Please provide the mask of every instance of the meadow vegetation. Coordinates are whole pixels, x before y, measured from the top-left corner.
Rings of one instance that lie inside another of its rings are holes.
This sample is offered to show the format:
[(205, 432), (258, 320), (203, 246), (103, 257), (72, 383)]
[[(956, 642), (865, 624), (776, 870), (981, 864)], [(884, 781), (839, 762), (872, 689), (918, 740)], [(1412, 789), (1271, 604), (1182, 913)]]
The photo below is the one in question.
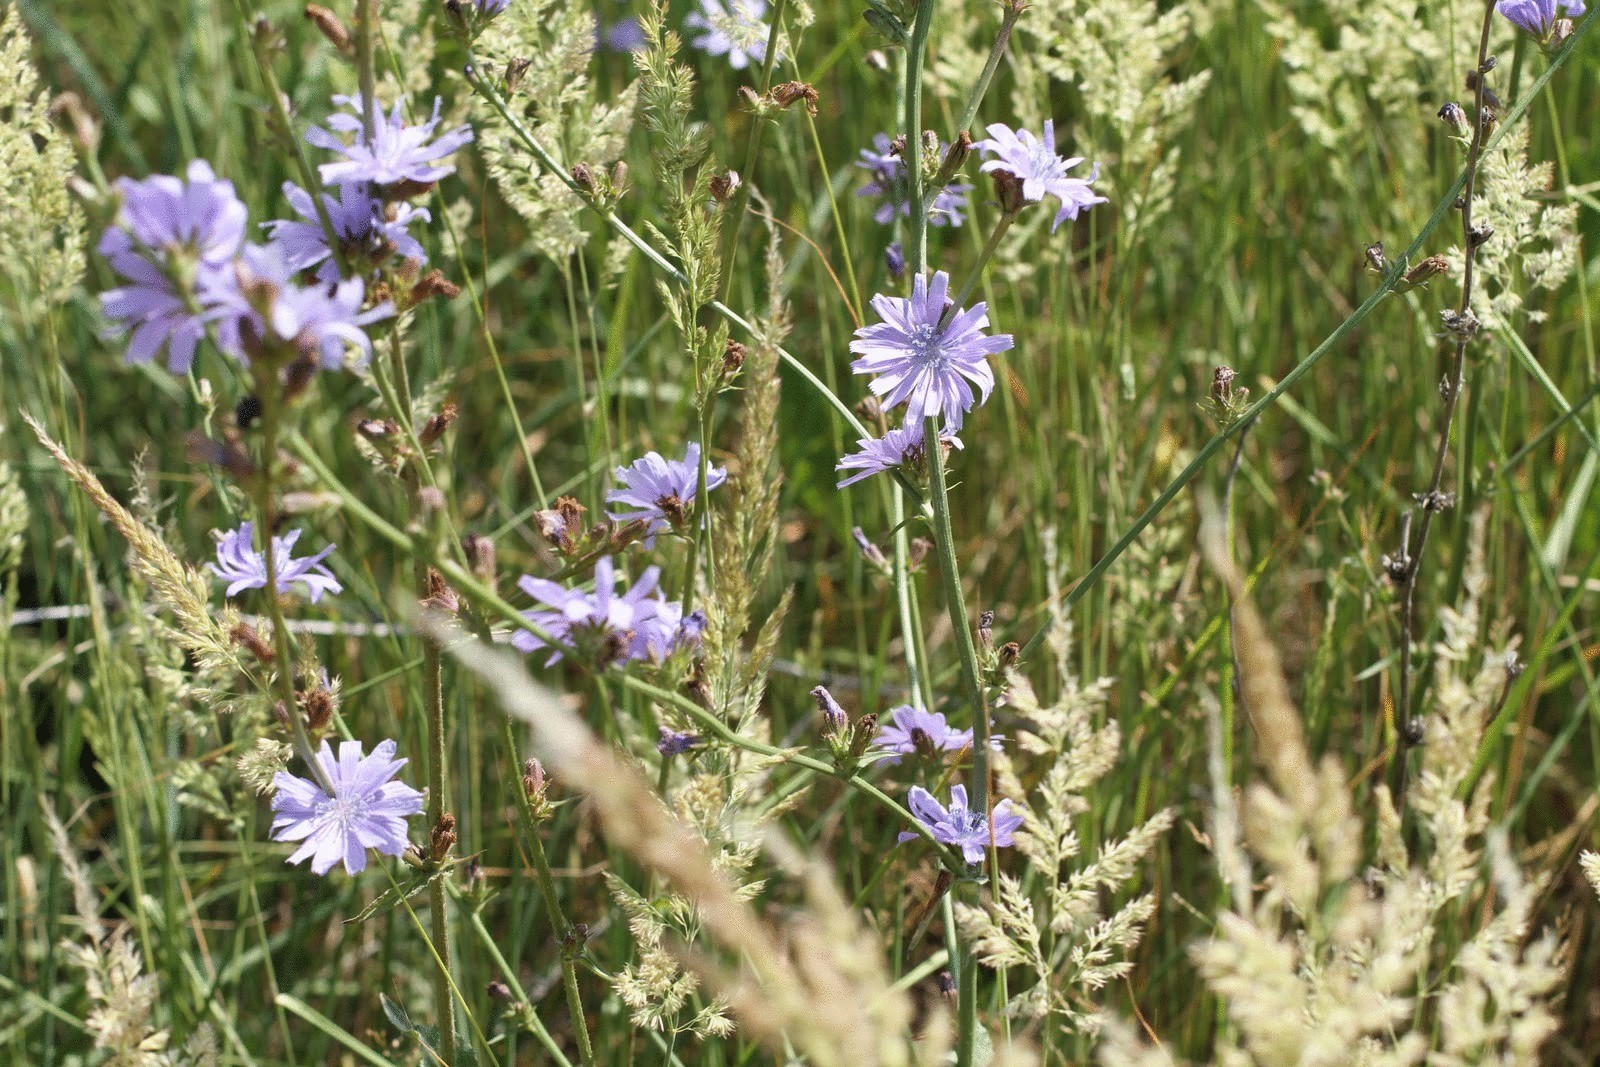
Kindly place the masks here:
[(394, 1064), (1465, 1064), (1590, 1063), (1600, 1032), (1600, 643), (1600, 359), (1600, 31), (1577, 0), (1038, 0), (339, 0), (324, 7), (283, 0), (0, 0), (0, 1065), (166, 1067)]

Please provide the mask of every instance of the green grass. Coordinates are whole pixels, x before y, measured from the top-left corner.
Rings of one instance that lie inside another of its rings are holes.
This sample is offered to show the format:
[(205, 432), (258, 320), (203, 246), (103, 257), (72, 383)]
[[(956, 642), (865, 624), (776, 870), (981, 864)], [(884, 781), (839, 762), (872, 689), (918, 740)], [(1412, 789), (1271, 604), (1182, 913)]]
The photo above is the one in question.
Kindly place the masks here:
[[(1352, 331), (1339, 328), (1384, 279), (1367, 269), (1362, 249), (1380, 239), (1393, 257), (1423, 228), (1458, 174), (1463, 154), (1431, 114), (1445, 98), (1471, 101), (1457, 68), (1426, 69), (1408, 107), (1369, 109), (1335, 148), (1309, 139), (1293, 111), (1287, 71), (1259, 8), (1211, 3), (1216, 25), (1167, 48), (1164, 78), (1212, 72), (1196, 106), (1160, 133), (1175, 162), (1171, 207), (1147, 226), (1123, 213), (1149, 177), (1122, 165), (1127, 131), (1092, 115), (1082, 88), (1003, 65), (978, 122), (1054, 114), (1064, 149), (1102, 159), (1111, 201), (1052, 236), (1034, 208), (1017, 226), (1032, 232), (976, 289), (1018, 347), (995, 361), (1000, 388), (970, 419), (949, 469), (956, 552), (968, 612), (995, 611), (994, 641), (1029, 643), (1046, 620), (1045, 530), (1058, 535), (1061, 585), (1071, 590), (1220, 429), (1205, 403), (1215, 366), (1230, 365), (1256, 401), (1331, 336), (1333, 347), (1247, 430), (1231, 499), (1233, 550), (1283, 657), (1313, 755), (1335, 754), (1352, 778), (1358, 814), (1390, 774), (1399, 614), (1382, 566), (1439, 444), (1440, 312), (1459, 298), (1455, 279), (1384, 297)], [(416, 1043), (384, 1015), (381, 992), (425, 1026), (436, 1021), (427, 899), (346, 924), (408, 868), (379, 859), (364, 877), (313, 877), (267, 838), (270, 813), (226, 770), (270, 716), (216, 717), (185, 687), (192, 666), (148, 624), (149, 590), (129, 566), (126, 543), (35, 444), (18, 413), (34, 414), (124, 502), (143, 478), (168, 544), (197, 565), (213, 555), (207, 532), (248, 518), (248, 498), (184, 452), (186, 431), (223, 425), (249, 378), (213, 350), (188, 379), (122, 363), (119, 343), (101, 340), (95, 297), (114, 277), (92, 252), (80, 291), (39, 317), (11, 312), (28, 279), (10, 278), (0, 329), (0, 458), (14, 465), (31, 509), (18, 568), (0, 576), (10, 614), (72, 604), (85, 613), (12, 625), (0, 642), (0, 886), (0, 1063), (51, 1065), (90, 1057), (82, 976), (58, 946), (84, 937), (40, 804), (69, 823), (108, 923), (126, 922), (160, 991), (156, 1017), (178, 1040), (209, 1019), (230, 1063), (420, 1062)], [(1588, 991), (1600, 966), (1595, 897), (1573, 862), (1596, 835), (1600, 702), (1592, 661), (1600, 546), (1593, 495), (1599, 416), (1594, 401), (1600, 183), (1600, 66), (1591, 32), (1526, 111), (1530, 160), (1557, 162), (1552, 201), (1577, 201), (1578, 267), (1566, 282), (1473, 346), (1447, 483), (1461, 500), (1436, 523), (1419, 586), (1419, 650), (1440, 637), (1439, 609), (1460, 599), (1470, 513), (1488, 510), (1484, 648), (1507, 626), (1526, 660), (1478, 757), (1495, 778), (1493, 811), (1527, 870), (1549, 874), (1539, 911), (1568, 935), (1571, 965), (1551, 1060), (1582, 1062), (1596, 1035)], [(499, 592), (521, 608), (515, 576), (553, 572), (533, 518), (540, 496), (574, 495), (597, 517), (613, 466), (699, 438), (691, 352), (664, 315), (660, 271), (636, 253), (608, 275), (606, 223), (589, 211), (582, 255), (552, 263), (469, 151), (429, 203), (436, 219), (460, 203), (471, 219), (425, 237), (432, 263), (473, 292), (425, 304), (407, 326), (405, 357), (412, 391), (449, 393), (461, 413), (434, 462), (453, 529), (494, 538)], [(1108, 1012), (1142, 1016), (1176, 1054), (1202, 1059), (1229, 1024), (1187, 956), (1225, 899), (1210, 851), (1205, 696), (1222, 699), (1230, 782), (1255, 780), (1249, 717), (1233, 713), (1226, 591), (1198, 550), (1198, 499), (1220, 497), (1235, 447), (1228, 441), (1095, 582), (1072, 594), (1076, 673), (1111, 680), (1107, 713), (1122, 725), (1123, 753), (1078, 821), (1086, 857), (1169, 805), (1178, 821), (1116, 901), (1154, 891), (1157, 907), (1128, 978), (1099, 995)], [(486, 985), (517, 975), (552, 1043), (577, 1062), (558, 933), (535, 883), (530, 834), (543, 843), (562, 915), (590, 930), (574, 971), (599, 1062), (768, 1063), (775, 1055), (747, 1033), (712, 1041), (646, 1034), (604, 982), (638, 955), (604, 875), (664, 894), (640, 860), (610, 841), (579, 783), (556, 781), (557, 814), (533, 827), (518, 798), (529, 739), (470, 672), (447, 660), (443, 696), (448, 799), (485, 884), (453, 907), (453, 980), (502, 1064), (548, 1062), (538, 1034), (510, 1024)], [(775, 78), (814, 82), (821, 98), (814, 126), (798, 106), (772, 116), (749, 174), (752, 121), (735, 92), (757, 76), (687, 50), (716, 169), (743, 168), (774, 213), (793, 328), (784, 347), (849, 405), (866, 393), (848, 367), (853, 303), (891, 288), (855, 155), (899, 120), (898, 51), (882, 74), (864, 55), (885, 45), (851, 5), (820, 4)], [(114, 210), (105, 179), (179, 171), (190, 158), (209, 158), (261, 220), (284, 212), (279, 184), (299, 177), (268, 121), (264, 87), (234, 3), (19, 3), (50, 91), (75, 91), (101, 129), (83, 166), (91, 244)], [(855, 437), (815, 388), (783, 368), (773, 471), (781, 475), (771, 571), (754, 573), (753, 632), (790, 591), (759, 719), (764, 736), (822, 758), (810, 689), (825, 675), (852, 713), (881, 713), (904, 699), (907, 651), (895, 586), (856, 551), (854, 526), (889, 550), (895, 523), (888, 484), (835, 490), (833, 464)], [(769, 796), (805, 791), (779, 825), (806, 853), (826, 858), (898, 976), (944, 945), (944, 919), (913, 949), (911, 925), (938, 868), (926, 846), (893, 847), (898, 823), (861, 792), (791, 764), (761, 781)], [(339, 729), (398, 740), (413, 785), (428, 781), (425, 651), (414, 635), (299, 638), (344, 685)], [(299, 518), (311, 546), (333, 541), (344, 594), (290, 617), (405, 624), (416, 596), (413, 560), (336, 501)], [(296, 410), (298, 434), (361, 503), (403, 530), (416, 514), (405, 486), (362, 456), (350, 426), (384, 404), (352, 375), (320, 374)], [(597, 678), (530, 658), (528, 667), (655, 780), (654, 725), (665, 710), (611, 673)], [(273, 65), (301, 124), (320, 123), (354, 76), (290, 3), (264, 5), (286, 40)], [(931, 705), (971, 725), (935, 552), (907, 583)], [(626, 146), (630, 188), (615, 210), (634, 229), (665, 225), (657, 143), (638, 120)], [(966, 164), (976, 203), (966, 227), (930, 230), (930, 260), (963, 279), (998, 215), (987, 180)], [(746, 218), (725, 303), (749, 317), (766, 311), (765, 224)], [(409, 80), (465, 107), (459, 49), (383, 55)], [(973, 76), (947, 73), (938, 22), (924, 115), (947, 138)], [(746, 434), (747, 384), (718, 398), (710, 416), (716, 461), (729, 462)], [(1503, 54), (1497, 85), (1509, 111), (1548, 61), (1526, 42)], [(1013, 1026), (1062, 1062), (1083, 1062), (1089, 1043), (1062, 1028)], [(689, 558), (686, 541), (666, 536), (649, 555), (676, 596)], [(602, 100), (636, 76), (623, 56), (597, 55), (589, 74)], [(802, 894), (764, 858), (761, 908), (787, 912)], [(980, 64), (999, 17), (989, 4), (941, 0), (972, 20)], [(1059, 685), (1043, 648), (1022, 665), (1043, 694)], [(1438, 938), (1447, 952), (1479, 928), (1471, 905)], [(1000, 985), (985, 971), (978, 1006), (999, 1034)], [(1461, 242), (1453, 214), (1417, 250), (1423, 256)], [(866, 777), (899, 798), (910, 777), (882, 767)], [(731, 774), (730, 749), (713, 745), (695, 766)], [(1040, 50), (1026, 14), (1012, 51)], [(684, 663), (655, 681), (681, 694)], [(295, 488), (324, 488), (303, 464)], [(1444, 4), (1475, 24), (1482, 7)]]

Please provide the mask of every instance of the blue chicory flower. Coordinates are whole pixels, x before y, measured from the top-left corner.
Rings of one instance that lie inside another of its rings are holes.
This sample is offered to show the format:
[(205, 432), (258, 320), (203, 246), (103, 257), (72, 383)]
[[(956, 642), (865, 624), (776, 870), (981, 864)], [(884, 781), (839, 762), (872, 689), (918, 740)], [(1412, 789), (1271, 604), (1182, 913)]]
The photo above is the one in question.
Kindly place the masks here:
[(989, 138), (975, 143), (972, 148), (997, 157), (981, 164), (980, 172), (1006, 171), (1021, 180), (1023, 197), (1030, 202), (1039, 202), (1047, 195), (1056, 197), (1061, 206), (1052, 224), (1052, 233), (1063, 221), (1077, 218), (1081, 210), (1108, 200), (1094, 194), (1090, 186), (1099, 177), (1099, 163), (1094, 164), (1089, 179), (1069, 178), (1066, 173), (1083, 162), (1083, 156), (1064, 159), (1056, 155), (1053, 119), (1043, 123), (1043, 137), (1038, 139), (1027, 129), (1014, 131), (1002, 124), (993, 124), (987, 127)]
[[(924, 437), (921, 425), (909, 424), (890, 430), (881, 438), (862, 438), (857, 441), (858, 451), (844, 456), (835, 467), (840, 472), (849, 470), (858, 472), (836, 483), (840, 489), (875, 474), (903, 465), (921, 469), (925, 460)], [(959, 438), (944, 432), (939, 439), (957, 449), (964, 447)]]
[(1560, 15), (1559, 9), (1564, 9), (1566, 17), (1575, 18), (1584, 14), (1586, 8), (1582, 0), (1497, 0), (1496, 11), (1514, 24), (1542, 41), (1549, 38)]
[(519, 631), (510, 638), (514, 648), (526, 654), (548, 646), (553, 651), (544, 665), (551, 666), (576, 648), (580, 641), (597, 639), (605, 644), (610, 661), (661, 660), (676, 650), (697, 643), (705, 626), (705, 615), (697, 610), (685, 618), (680, 603), (668, 601), (658, 591), (659, 567), (648, 567), (636, 583), (619, 595), (616, 590), (617, 574), (610, 556), (596, 562), (593, 592), (588, 593), (527, 575), (519, 580), (519, 588), (545, 607), (523, 613), (549, 637), (551, 643), (528, 631)]
[(742, 71), (752, 63), (764, 63), (766, 56), (766, 44), (771, 29), (764, 20), (768, 9), (767, 0), (732, 0), (732, 10), (725, 5), (724, 0), (699, 0), (701, 10), (689, 14), (685, 19), (685, 27), (706, 31), (690, 41), (694, 47), (714, 56), (726, 55), (731, 66)]
[(875, 295), (870, 303), (883, 321), (857, 330), (849, 349), (862, 357), (850, 364), (855, 373), (876, 374), (869, 387), (889, 408), (906, 402), (906, 427), (919, 426), (925, 417), (943, 417), (947, 433), (959, 431), (964, 415), (976, 402), (970, 383), (982, 390), (978, 403), (986, 400), (994, 385), (994, 376), (984, 357), (1011, 349), (1014, 341), (1009, 334), (987, 336), (982, 333), (989, 323), (983, 301), (966, 310), (957, 309), (946, 319), (949, 275), (941, 270), (929, 280), (925, 275), (914, 278), (910, 299)]
[[(959, 848), (969, 865), (981, 863), (991, 840), (991, 822), (993, 843), (997, 847), (1011, 847), (1014, 843), (1014, 832), (1022, 826), (1023, 818), (1008, 799), (1002, 799), (987, 816), (969, 809), (967, 791), (963, 785), (954, 785), (951, 790), (951, 801), (948, 808), (942, 805), (924, 788), (916, 786), (909, 791), (908, 804), (915, 817), (929, 829), (935, 840)], [(914, 839), (919, 835), (906, 831), (897, 836), (901, 842)]]
[(943, 714), (910, 705), (900, 705), (890, 710), (891, 721), (881, 724), (876, 741), (881, 752), (894, 753), (884, 761), (889, 765), (898, 764), (901, 756), (919, 754), (918, 733), (927, 738), (926, 745), (934, 751), (958, 752), (973, 745), (974, 730), (956, 730), (951, 728)]
[[(689, 443), (684, 460), (667, 460), (657, 452), (651, 451), (628, 467), (616, 467), (614, 474), (625, 488), (608, 490), (606, 503), (626, 506), (630, 510), (606, 513), (614, 521), (649, 520), (648, 532), (651, 539), (657, 533), (681, 525), (696, 496), (701, 449), (699, 443)], [(726, 469), (708, 465), (706, 479), (708, 493), (726, 481)]]
[[(308, 599), (316, 604), (326, 592), (338, 594), (343, 586), (322, 562), (337, 548), (331, 544), (315, 555), (298, 559), (292, 558), (292, 550), (302, 534), (302, 530), (297, 529), (271, 539), (277, 591), (286, 594), (295, 583), (303, 585)], [(217, 547), (217, 563), (208, 565), (213, 572), (229, 583), (224, 596), (233, 597), (245, 589), (263, 588), (268, 584), (265, 554), (254, 547), (254, 524), (245, 520), (238, 529), (223, 533)]]
[(647, 47), (647, 41), (642, 27), (638, 19), (630, 16), (608, 25), (596, 24), (596, 46), (612, 52), (627, 53), (639, 51)]
[(662, 725), (659, 729), (659, 738), (656, 748), (661, 755), (668, 757), (682, 754), (701, 744), (702, 739), (699, 735), (675, 732)]
[[(364, 366), (371, 358), (372, 344), (364, 328), (394, 315), (394, 307), (389, 301), (363, 311), (364, 281), (355, 277), (330, 285), (298, 286), (293, 280), (294, 273), (279, 246), (271, 244), (264, 246), (246, 246), (238, 262), (239, 288), (231, 316), (219, 322), (219, 344), (227, 350), (243, 349), (243, 335), (247, 329), (258, 338), (265, 338), (268, 326), (276, 339), (293, 344), (302, 354), (315, 359), (326, 370), (344, 369), (348, 349), (358, 351), (357, 366)], [(249, 293), (266, 294), (268, 306), (265, 321), (248, 300)]]
[(217, 179), (208, 162), (197, 160), (190, 163), (183, 179), (164, 174), (138, 181), (122, 178), (116, 184), (123, 200), (114, 225), (104, 232), (96, 249), (129, 284), (101, 294), (102, 308), (111, 325), (110, 336), (130, 335), (125, 359), (129, 364), (149, 362), (165, 347), (167, 367), (176, 374), (188, 372), (196, 349), (209, 324), (224, 316), (234, 282), (230, 263), (244, 240), (247, 214), (230, 181)]
[(431, 139), (440, 121), (442, 101), (436, 97), (430, 121), (409, 127), (402, 118), (403, 100), (397, 101), (387, 118), (379, 105), (373, 104), (373, 132), (370, 144), (363, 128), (361, 97), (340, 95), (334, 97), (334, 102), (350, 109), (351, 114), (335, 113), (327, 121), (331, 130), (355, 136), (349, 145), (333, 133), (314, 126), (305, 135), (306, 142), (346, 157), (344, 161), (322, 164), (318, 170), (324, 183), (367, 182), (382, 186), (404, 181), (427, 185), (453, 172), (454, 167), (436, 162), (473, 140), (473, 132), (464, 124)]
[(312, 872), (323, 876), (341, 859), (348, 874), (356, 874), (365, 869), (369, 847), (389, 857), (402, 855), (409, 845), (405, 819), (423, 811), (424, 793), (392, 778), (409, 761), (393, 758), (397, 746), (393, 740), (383, 740), (363, 759), (361, 741), (341, 741), (337, 760), (325, 740), (316, 758), (333, 789), (331, 797), (317, 782), (279, 771), (274, 777), (272, 840), (284, 842), (304, 842), (286, 861), (294, 865), (310, 858)]
[[(421, 263), (428, 261), (424, 249), (407, 229), (414, 221), (431, 222), (429, 210), (403, 202), (387, 203), (373, 195), (371, 186), (363, 182), (341, 182), (337, 198), (328, 193), (319, 193), (339, 243), (349, 259), (372, 262), (391, 254)], [(329, 286), (340, 281), (339, 268), (331, 253), (327, 237), (310, 194), (290, 181), (281, 188), (299, 220), (273, 220), (263, 224), (291, 270), (297, 272), (317, 267), (316, 278)]]
[[(884, 199), (874, 213), (874, 220), (881, 225), (889, 225), (897, 216), (909, 218), (911, 210), (906, 161), (893, 152), (890, 138), (886, 134), (880, 133), (874, 136), (872, 149), (863, 149), (856, 165), (871, 172), (872, 180), (856, 192), (858, 197), (878, 196)], [(964, 221), (967, 208), (967, 194), (974, 188), (970, 184), (952, 182), (934, 194), (929, 205), (929, 224), (936, 227), (949, 226), (959, 227)], [(891, 259), (891, 273), (895, 273)]]

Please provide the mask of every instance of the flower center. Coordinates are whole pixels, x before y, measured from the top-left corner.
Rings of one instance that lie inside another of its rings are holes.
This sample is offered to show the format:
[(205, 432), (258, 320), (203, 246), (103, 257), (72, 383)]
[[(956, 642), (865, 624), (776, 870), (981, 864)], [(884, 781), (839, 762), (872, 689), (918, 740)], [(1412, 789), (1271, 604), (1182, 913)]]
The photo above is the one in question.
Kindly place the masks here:
[(918, 364), (936, 370), (944, 368), (948, 361), (943, 342), (942, 332), (936, 324), (923, 323), (916, 326), (910, 334), (910, 347)]
[(317, 815), (331, 818), (342, 828), (347, 828), (365, 817), (369, 806), (365, 797), (343, 795), (338, 795), (317, 805)]

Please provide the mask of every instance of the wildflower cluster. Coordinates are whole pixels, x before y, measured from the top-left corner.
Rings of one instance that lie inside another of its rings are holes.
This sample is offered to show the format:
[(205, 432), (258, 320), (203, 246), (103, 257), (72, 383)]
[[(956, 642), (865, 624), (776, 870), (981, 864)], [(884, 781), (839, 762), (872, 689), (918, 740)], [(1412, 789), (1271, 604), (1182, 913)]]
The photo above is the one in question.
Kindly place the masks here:
[(613, 663), (646, 660), (659, 662), (676, 650), (694, 645), (704, 628), (705, 618), (702, 612), (692, 612), (686, 617), (679, 603), (667, 600), (658, 590), (660, 568), (648, 567), (637, 581), (619, 594), (616, 587), (619, 576), (609, 555), (596, 562), (592, 592), (564, 587), (556, 582), (525, 575), (518, 581), (519, 589), (545, 607), (523, 613), (540, 633), (523, 630), (512, 635), (512, 645), (524, 654), (550, 648), (546, 667), (560, 661), (566, 653), (582, 649), (588, 662), (602, 668)]

